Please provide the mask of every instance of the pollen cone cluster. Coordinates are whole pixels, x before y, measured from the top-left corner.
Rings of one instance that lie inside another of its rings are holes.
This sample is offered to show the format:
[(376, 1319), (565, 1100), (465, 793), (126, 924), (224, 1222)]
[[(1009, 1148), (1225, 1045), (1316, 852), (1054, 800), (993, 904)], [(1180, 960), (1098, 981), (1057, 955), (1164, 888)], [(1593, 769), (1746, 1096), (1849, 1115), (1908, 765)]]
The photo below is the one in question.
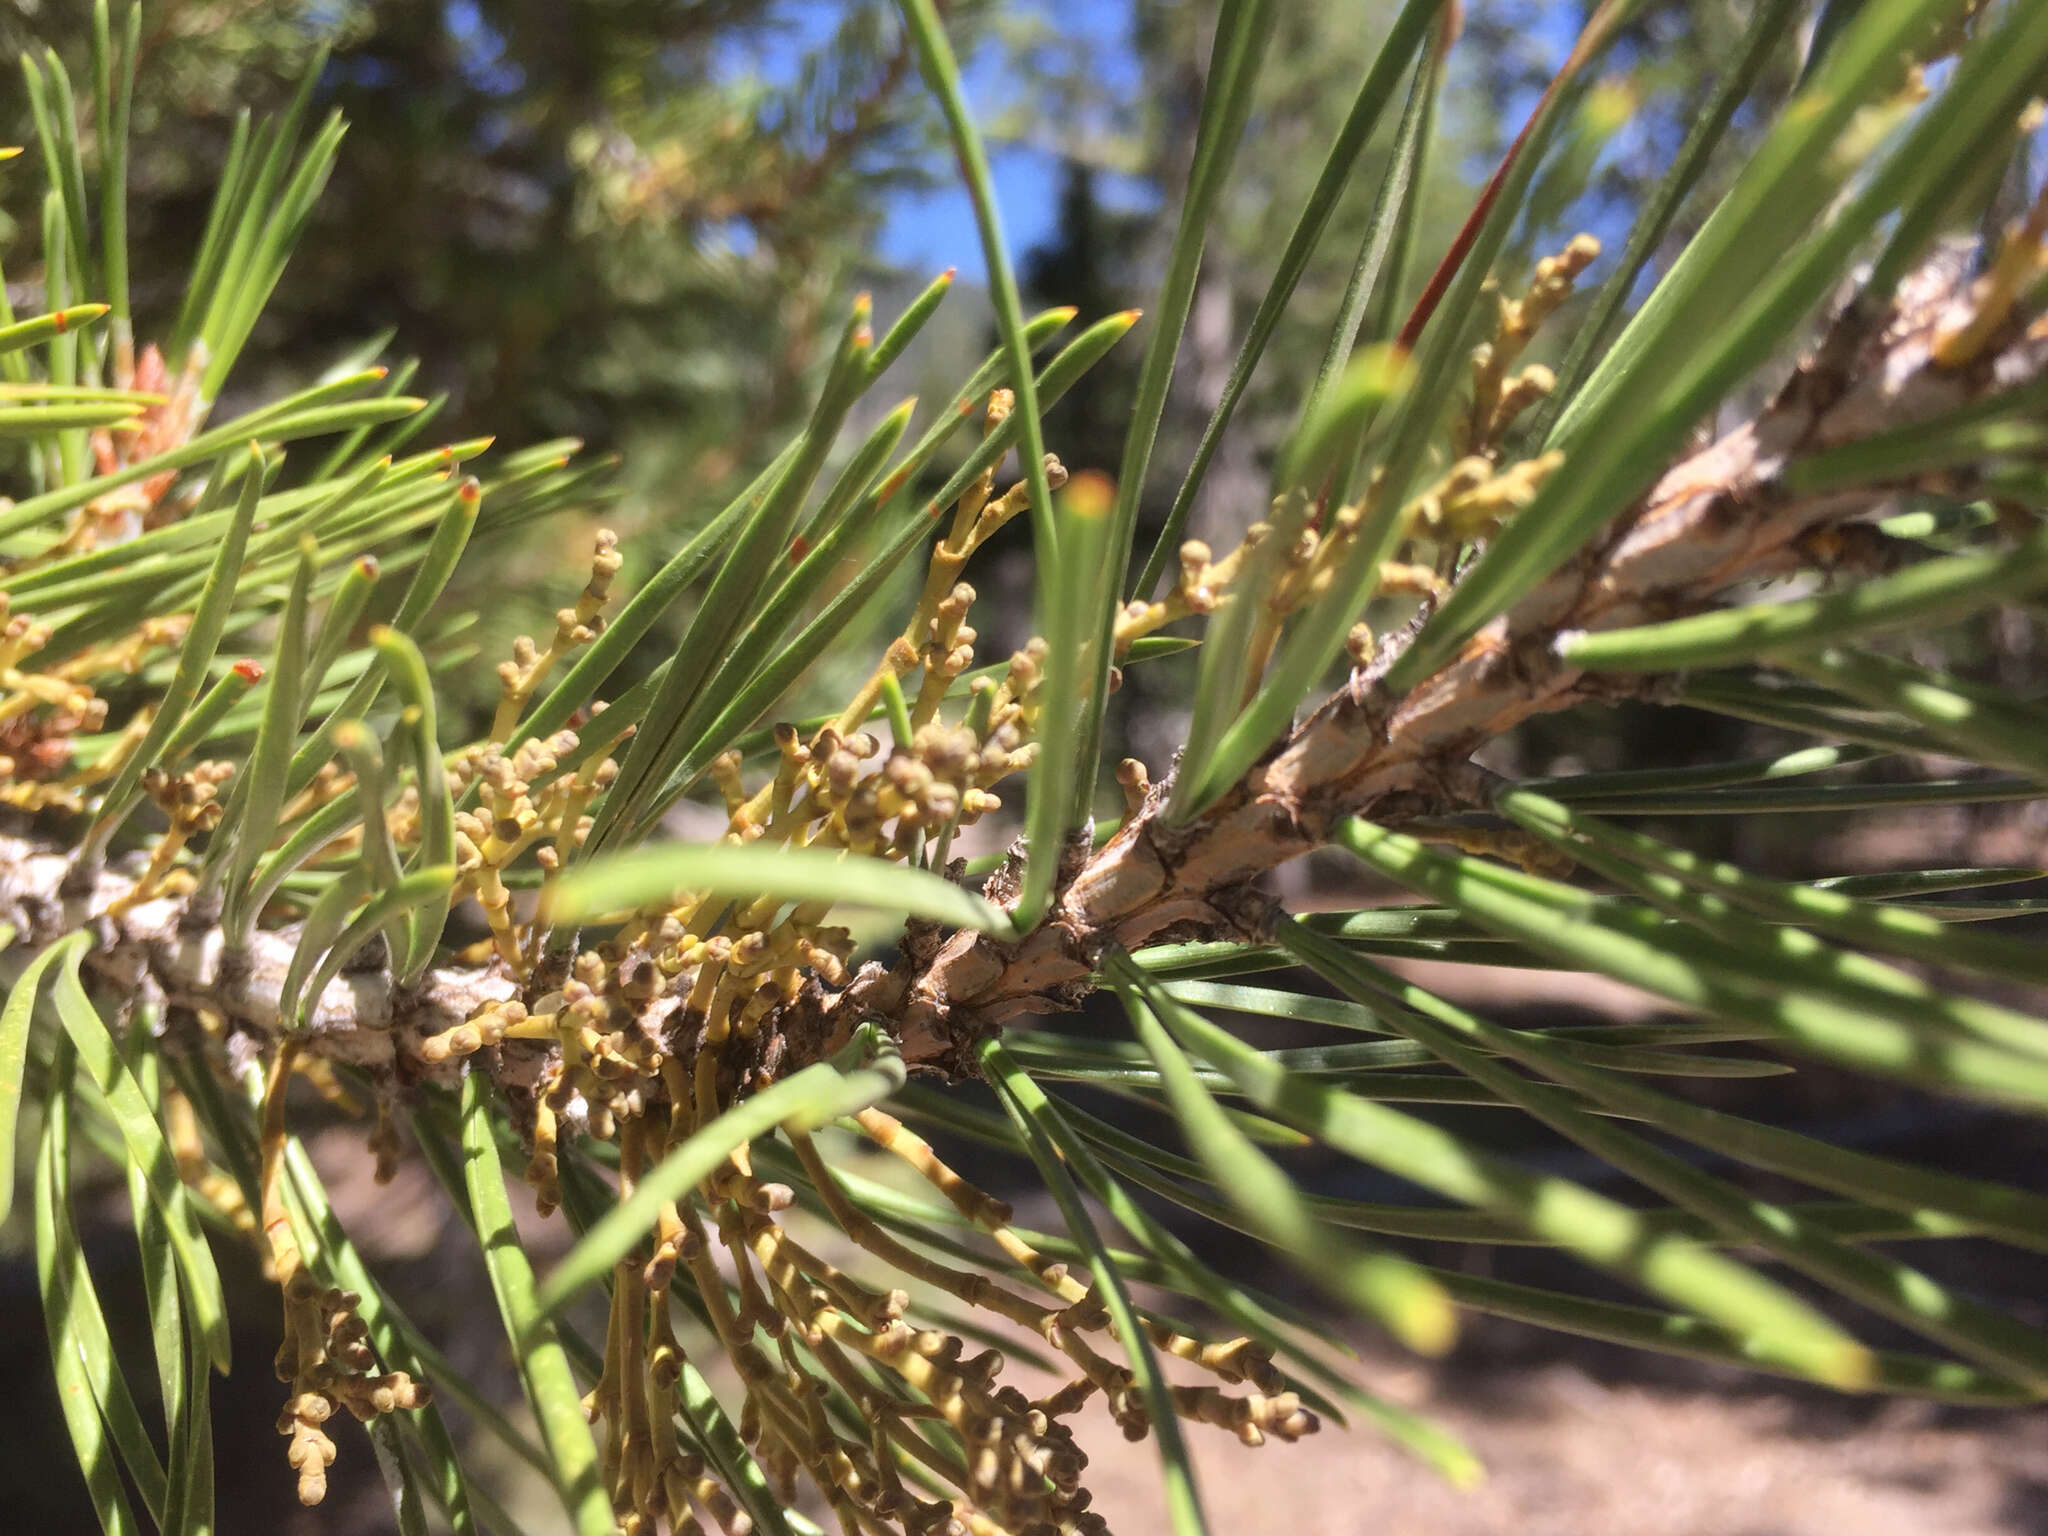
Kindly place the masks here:
[[(221, 918), (229, 957), (215, 992), (255, 979), (251, 944), (298, 919), (273, 1006), (286, 1036), (263, 1090), (261, 1238), (284, 1299), (288, 1453), (307, 1503), (320, 1499), (337, 1448), (323, 1425), (341, 1408), (361, 1419), (425, 1402), (425, 1385), (379, 1367), (354, 1296), (314, 1278), (279, 1191), (286, 1085), (301, 1076), (339, 1103), (360, 1097), (318, 1049), (302, 1051), (351, 975), (380, 977), (399, 1006), (424, 990), (449, 912), (481, 915), (460, 964), (473, 1000), (453, 1017), (396, 1031), (393, 1066), (373, 1076), (376, 1168), (388, 1178), (421, 1085), (484, 1069), (510, 1096), (537, 1208), (588, 1224), (740, 1103), (851, 1046), (849, 1009), (816, 1004), (856, 992), (858, 939), (831, 899), (680, 889), (561, 921), (557, 894), (604, 825), (651, 803), (619, 794), (643, 715), (585, 695), (568, 711), (555, 684), (606, 634), (624, 558), (612, 533), (598, 532), (583, 587), (544, 639), (514, 643), (487, 736), (443, 757), (421, 649), (394, 626), (367, 631), (403, 707), (386, 740), (351, 713), (370, 701), (359, 682), (309, 743), (237, 766), (194, 750), (266, 672), (253, 661), (225, 666), (166, 738), (146, 706), (109, 734), (103, 680), (167, 665), (203, 612), (102, 627), (85, 646), (18, 615), (0, 633), (7, 799), (24, 810), (76, 810), (105, 782), (92, 858), (134, 805), (153, 804), (162, 830), (123, 869), (106, 915), (142, 924), (157, 909)], [(1094, 1397), (1132, 1439), (1154, 1428), (1105, 1307), (1086, 1282), (898, 1120), (870, 1107), (855, 1122), (859, 1136), (909, 1169), (958, 1215), (957, 1238), (880, 1218), (840, 1152), (799, 1129), (731, 1152), (695, 1185), (659, 1202), (639, 1249), (614, 1267), (600, 1373), (586, 1397), (614, 1510), (626, 1531), (748, 1530), (743, 1491), (676, 1424), (685, 1375), (738, 1388), (737, 1426), (783, 1500), (820, 1503), (851, 1531), (1042, 1533), (1097, 1530), (1072, 1419)], [(773, 729), (658, 791), (664, 804), (700, 782), (723, 802), (722, 844), (887, 861), (963, 878), (955, 840), (1001, 807), (1003, 783), (1037, 756), (1050, 657), (1040, 639), (981, 667), (968, 562), (1031, 503), (1026, 480), (999, 490), (994, 454), (943, 517), (910, 619), (835, 716)], [(1542, 369), (1504, 372), (1594, 252), (1584, 238), (1547, 262), (1476, 356), (1463, 457), (1408, 508), (1381, 589), (1435, 597), (1458, 546), (1499, 526), (1555, 466), (1507, 457), (1507, 429), (1546, 389)], [(1255, 593), (1249, 674), (1256, 677), (1291, 617), (1327, 591), (1375, 509), (1373, 485), (1331, 508), (1294, 490), (1221, 559), (1191, 540), (1169, 592), (1117, 615), (1112, 661), (1167, 624)], [(303, 673), (315, 688), (342, 650), (379, 574), (366, 557), (329, 579), (310, 535), (253, 521), (259, 454), (244, 479), (242, 527), (293, 581), (262, 725), (295, 742), (309, 701), (287, 691)], [(1149, 1344), (1185, 1376), (1167, 1391), (1175, 1415), (1255, 1445), (1317, 1427), (1261, 1345), (1146, 1317)], [(355, 494), (399, 478), (438, 521), (426, 561), (444, 577), (478, 515), (478, 482), (452, 482), (453, 449), (371, 467)], [(174, 484), (151, 480), (79, 512), (59, 556), (143, 535), (196, 509), (157, 506)], [(203, 1003), (173, 1010), (206, 1056), (234, 1034)], [(167, 442), (195, 424), (183, 392), (150, 410), (147, 428)], [(251, 1206), (193, 1156), (229, 1219), (252, 1231)], [(1003, 1369), (1020, 1351), (1057, 1369), (1029, 1391)], [(1135, 760), (1118, 773), (1136, 815), (1152, 788)], [(986, 430), (1003, 428), (1015, 401), (1003, 388), (986, 398)], [(304, 608), (316, 590), (330, 594), (328, 620), (315, 631)], [(937, 929), (912, 922), (905, 951), (935, 946)], [(1044, 483), (1058, 491), (1067, 471), (1047, 454)]]
[[(1067, 1421), (1098, 1392), (1127, 1436), (1150, 1428), (1103, 1309), (1068, 1265), (1047, 1260), (1013, 1229), (1004, 1206), (964, 1181), (895, 1118), (870, 1109), (857, 1122), (868, 1142), (903, 1159), (980, 1231), (1008, 1281), (942, 1259), (857, 1209), (809, 1134), (735, 1153), (683, 1198), (663, 1202), (644, 1247), (614, 1268), (601, 1376), (584, 1405), (602, 1431), (604, 1477), (625, 1531), (750, 1530), (740, 1499), (670, 1427), (685, 1366), (736, 1379), (744, 1399), (737, 1423), (783, 1500), (822, 1502), (845, 1531), (1041, 1533), (1101, 1531), (1082, 1478), (1087, 1460)], [(856, 938), (822, 903), (680, 891), (657, 906), (606, 915), (618, 924), (603, 942), (565, 955), (547, 950), (553, 872), (591, 828), (583, 807), (615, 771), (607, 760), (577, 760), (578, 732), (567, 729), (509, 752), (490, 744), (451, 762), (451, 779), (477, 806), (458, 817), (459, 893), (476, 893), (491, 923), (490, 954), (520, 986), (420, 1046), (430, 1068), (486, 1051), (531, 1064), (517, 1106), (531, 1141), (527, 1175), (543, 1212), (576, 1203), (564, 1165), (570, 1146), (605, 1145), (625, 1200), (644, 1174), (737, 1102), (845, 1043), (775, 1029), (807, 986), (845, 987)], [(1044, 670), (1042, 641), (1028, 643), (997, 673), (971, 678), (978, 635), (967, 621), (975, 593), (959, 574), (975, 550), (1028, 504), (1023, 485), (997, 495), (992, 471), (967, 489), (934, 553), (913, 618), (841, 713), (809, 730), (776, 726), (767, 774), (753, 782), (737, 752), (708, 765), (727, 812), (726, 838), (945, 866), (955, 834), (999, 807), (998, 784), (1032, 761)], [(1310, 1433), (1317, 1422), (1249, 1340), (1204, 1341), (1159, 1324), (1155, 1344), (1212, 1379), (1174, 1391), (1177, 1411), (1252, 1443)], [(1002, 1379), (1005, 1337), (1045, 1348), (1073, 1374), (1036, 1396)], [(505, 736), (548, 657), (528, 645), (506, 670)], [(526, 850), (538, 849), (544, 881), (521, 917), (501, 873)], [(592, 629), (603, 586), (594, 579), (582, 610), (564, 612), (554, 651)], [(999, 391), (988, 408), (992, 427), (1011, 407)], [(775, 1159), (778, 1178), (764, 1178), (754, 1157)], [(869, 725), (887, 714), (891, 745)]]

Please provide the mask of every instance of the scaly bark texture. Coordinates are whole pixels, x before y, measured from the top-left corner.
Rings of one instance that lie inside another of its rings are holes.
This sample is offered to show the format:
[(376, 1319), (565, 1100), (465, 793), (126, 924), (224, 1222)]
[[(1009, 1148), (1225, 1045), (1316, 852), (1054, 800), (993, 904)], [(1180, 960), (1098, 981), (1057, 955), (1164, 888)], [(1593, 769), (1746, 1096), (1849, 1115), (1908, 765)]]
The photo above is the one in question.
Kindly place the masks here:
[[(1072, 859), (1053, 915), (1033, 934), (1013, 942), (913, 925), (894, 964), (871, 963), (838, 993), (813, 983), (759, 1031), (753, 1073), (782, 1073), (820, 1055), (865, 1017), (889, 1023), (911, 1065), (943, 1073), (969, 1072), (974, 1041), (1018, 1017), (1069, 1008), (1088, 990), (1095, 961), (1107, 946), (1246, 934), (1262, 873), (1323, 843), (1338, 820), (1357, 813), (1392, 822), (1471, 803), (1472, 752), (1530, 716), (1657, 687), (1658, 679), (1586, 675), (1558, 659), (1560, 634), (1641, 623), (1708, 608), (1732, 587), (1857, 556), (1852, 525), (1926, 479), (1879, 483), (1803, 499), (1789, 492), (1784, 471), (1798, 459), (1942, 413), (2048, 373), (2048, 324), (2008, 321), (1961, 365), (1937, 361), (1936, 346), (1979, 316), (1964, 252), (1948, 252), (1913, 275), (1881, 313), (1851, 301), (1759, 414), (1672, 466), (1616, 524), (1411, 692), (1397, 698), (1379, 684), (1405, 636), (1303, 721), (1241, 785), (1191, 825), (1169, 826), (1162, 815), (1168, 780), (1102, 850)], [(292, 928), (259, 933), (247, 952), (229, 952), (217, 927), (170, 899), (108, 914), (131, 880), (111, 872), (84, 880), (64, 850), (22, 828), (0, 836), (0, 918), (36, 947), (89, 923), (100, 930), (90, 967), (115, 994), (152, 989), (177, 1008), (205, 1008), (258, 1037), (277, 1034), (279, 990), (297, 938)], [(312, 1007), (304, 1049), (408, 1082), (453, 1072), (421, 1061), (419, 1042), (520, 990), (496, 967), (435, 969), (415, 988), (398, 988), (380, 965), (339, 976)], [(509, 1087), (530, 1083), (545, 1045), (508, 1042), (492, 1054)], [(667, 995), (644, 1004), (642, 1027), (657, 1031), (683, 1004)], [(987, 889), (1002, 900), (1010, 877), (999, 871)], [(1941, 489), (1967, 489), (1951, 474)]]

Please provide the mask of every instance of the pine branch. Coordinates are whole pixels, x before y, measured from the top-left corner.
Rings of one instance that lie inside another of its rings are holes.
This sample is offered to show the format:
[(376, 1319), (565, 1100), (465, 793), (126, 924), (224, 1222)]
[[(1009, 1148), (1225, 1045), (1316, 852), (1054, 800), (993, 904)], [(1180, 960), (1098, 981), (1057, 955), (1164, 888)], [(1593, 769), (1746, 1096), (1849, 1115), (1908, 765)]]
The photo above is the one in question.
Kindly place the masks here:
[[(1895, 304), (1876, 314), (1851, 301), (1761, 413), (1675, 465), (1614, 529), (1466, 645), (1456, 659), (1401, 698), (1379, 683), (1401, 650), (1395, 643), (1307, 719), (1244, 783), (1187, 827), (1164, 820), (1167, 780), (1102, 850), (1070, 862), (1052, 918), (1019, 942), (914, 924), (894, 966), (872, 963), (836, 993), (815, 981), (762, 1030), (753, 1070), (782, 1075), (840, 1045), (863, 1018), (889, 1022), (911, 1067), (971, 1075), (974, 1045), (1012, 1018), (1075, 1006), (1108, 945), (1242, 936), (1262, 903), (1254, 887), (1262, 872), (1320, 845), (1340, 819), (1362, 813), (1381, 820), (1438, 813), (1472, 803), (1474, 750), (1529, 716), (1658, 689), (1668, 678), (1588, 674), (1558, 657), (1559, 637), (1699, 612), (1732, 587), (1825, 563), (1851, 545), (1817, 535), (1848, 528), (1904, 491), (1935, 488), (1929, 474), (1897, 476), (1813, 495), (1794, 494), (1787, 472), (1798, 461), (1946, 413), (2048, 375), (2048, 329), (2009, 322), (1960, 366), (1936, 359), (1978, 316), (1982, 294), (1968, 277), (1968, 251), (1954, 248), (1901, 284)], [(110, 990), (215, 1011), (237, 1028), (267, 1039), (281, 1034), (280, 998), (299, 930), (260, 930), (237, 952), (211, 917), (168, 897), (119, 908), (133, 877), (110, 869), (87, 875), (66, 849), (21, 832), (0, 837), (0, 922), (12, 923), (31, 951), (90, 924), (99, 938), (89, 966)], [(428, 1063), (420, 1044), (521, 990), (500, 966), (438, 968), (400, 987), (372, 945), (368, 967), (344, 972), (306, 1005), (305, 1050), (409, 1081), (453, 1075), (453, 1062)], [(546, 1046), (507, 1043), (498, 1070), (512, 1085), (530, 1082)], [(644, 1004), (642, 1026), (654, 1032), (685, 1000), (672, 992)], [(1015, 876), (1008, 868), (990, 878), (987, 895), (1005, 901)], [(1949, 495), (1966, 488), (1951, 470), (1938, 483)]]
[[(868, 970), (826, 1014), (888, 1017), (900, 1030), (906, 1060), (964, 1068), (972, 1042), (1011, 1018), (1073, 1006), (1108, 944), (1132, 948), (1171, 932), (1177, 938), (1239, 937), (1252, 882), (1265, 871), (1323, 844), (1338, 821), (1351, 815), (1428, 814), (1469, 803), (1470, 754), (1529, 716), (1657, 688), (1660, 679), (1599, 676), (1568, 667), (1555, 653), (1560, 636), (1701, 611), (1734, 586), (1816, 565), (1813, 534), (1854, 524), (1905, 491), (1935, 488), (1934, 476), (1901, 476), (1812, 497), (1792, 494), (1785, 473), (1802, 456), (1859, 442), (2041, 378), (2048, 365), (2048, 329), (2013, 327), (1959, 368), (1936, 361), (1936, 344), (1968, 327), (1979, 311), (1964, 249), (1948, 250), (1900, 286), (1895, 304), (1874, 314), (1850, 302), (1762, 412), (1672, 467), (1614, 529), (1469, 642), (1456, 659), (1400, 698), (1378, 684), (1400, 652), (1395, 646), (1308, 717), (1248, 780), (1186, 829), (1164, 822), (1165, 787), (1067, 882), (1052, 917), (1019, 944), (957, 934), (926, 963)], [(1966, 488), (1952, 471), (1938, 482), (1949, 495)]]
[[(90, 929), (96, 938), (87, 966), (106, 988), (128, 999), (151, 994), (173, 1007), (216, 1011), (234, 1028), (267, 1040), (285, 1033), (280, 1001), (300, 929), (254, 930), (246, 949), (232, 950), (216, 916), (195, 910), (182, 898), (157, 898), (122, 908), (119, 899), (133, 891), (135, 871), (112, 863), (83, 878), (71, 852), (31, 835), (0, 834), (0, 921), (13, 924), (24, 952), (35, 951), (66, 934)], [(346, 970), (304, 1006), (306, 1052), (373, 1071), (389, 1071), (400, 1058), (417, 1061), (417, 1041), (458, 1024), (487, 1003), (504, 1000), (516, 991), (511, 979), (488, 969), (456, 967), (429, 971), (416, 988), (395, 985), (378, 945), (378, 969)]]

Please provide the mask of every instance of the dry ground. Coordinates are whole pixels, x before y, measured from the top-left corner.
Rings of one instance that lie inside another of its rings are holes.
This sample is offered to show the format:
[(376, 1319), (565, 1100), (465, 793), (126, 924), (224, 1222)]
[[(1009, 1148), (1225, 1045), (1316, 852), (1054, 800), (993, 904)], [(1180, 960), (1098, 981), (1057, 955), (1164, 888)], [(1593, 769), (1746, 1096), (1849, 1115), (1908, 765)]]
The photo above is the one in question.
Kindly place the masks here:
[[(1474, 1491), (1456, 1491), (1366, 1429), (1330, 1430), (1296, 1445), (1245, 1451), (1216, 1433), (1194, 1440), (1204, 1498), (1217, 1536), (1653, 1536), (2037, 1536), (2048, 1531), (2048, 1414), (1975, 1413), (1900, 1402), (1850, 1411), (1817, 1396), (1755, 1389), (1724, 1397), (1712, 1371), (1700, 1370), (1693, 1385), (1602, 1380), (1575, 1362), (1562, 1360), (1503, 1371), (1406, 1367), (1390, 1360), (1380, 1382), (1461, 1437), (1489, 1466), (1488, 1480)], [(1091, 1438), (1095, 1500), (1119, 1536), (1165, 1536), (1150, 1445), (1124, 1444), (1105, 1420)]]

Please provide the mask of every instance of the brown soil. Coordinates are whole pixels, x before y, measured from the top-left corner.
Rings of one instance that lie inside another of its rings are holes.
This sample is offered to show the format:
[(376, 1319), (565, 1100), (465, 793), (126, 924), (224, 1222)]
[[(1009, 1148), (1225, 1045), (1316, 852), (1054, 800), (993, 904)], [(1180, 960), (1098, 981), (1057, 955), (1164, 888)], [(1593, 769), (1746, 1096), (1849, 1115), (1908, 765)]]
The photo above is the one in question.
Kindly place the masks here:
[[(2048, 1414), (1950, 1410), (1917, 1403), (1843, 1404), (1801, 1392), (1775, 1392), (1702, 1368), (1691, 1384), (1604, 1381), (1568, 1359), (1505, 1372), (1417, 1366), (1389, 1360), (1371, 1376), (1383, 1390), (1458, 1434), (1488, 1466), (1488, 1479), (1475, 1490), (1456, 1490), (1367, 1428), (1326, 1430), (1297, 1444), (1246, 1451), (1218, 1432), (1193, 1430), (1201, 1491), (1216, 1536), (1695, 1536), (2037, 1536), (2048, 1531)], [(1124, 1443), (1105, 1417), (1087, 1430), (1096, 1503), (1119, 1536), (1167, 1536), (1151, 1445)]]

